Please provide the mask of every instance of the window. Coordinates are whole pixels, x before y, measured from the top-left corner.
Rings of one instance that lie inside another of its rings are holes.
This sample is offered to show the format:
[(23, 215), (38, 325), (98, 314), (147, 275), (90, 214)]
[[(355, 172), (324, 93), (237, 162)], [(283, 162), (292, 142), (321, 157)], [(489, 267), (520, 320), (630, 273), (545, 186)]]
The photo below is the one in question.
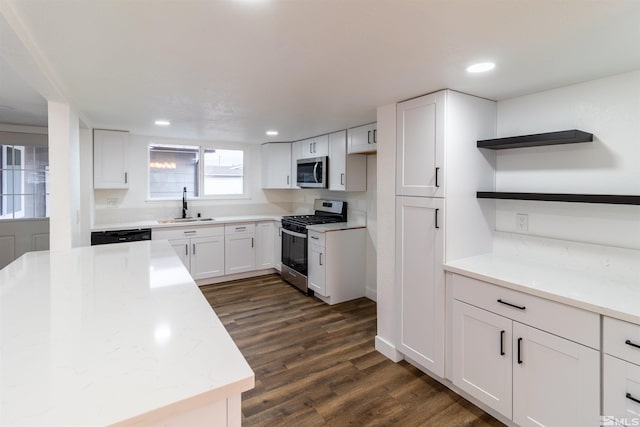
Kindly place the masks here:
[[(240, 149), (217, 149), (192, 146), (162, 145), (149, 145), (149, 198), (154, 199), (174, 199), (182, 197), (183, 188), (186, 187), (188, 197), (210, 196), (214, 197), (243, 195), (245, 183), (244, 178), (244, 151)], [(200, 158), (204, 160), (203, 167), (200, 167)]]
[(48, 204), (49, 198), (48, 177), (48, 150), (47, 146), (25, 145), (16, 145), (2, 144), (0, 148), (0, 219), (41, 218), (49, 217)]
[(244, 177), (243, 164), (244, 154), (242, 150), (236, 150), (206, 149), (204, 156), (204, 195), (241, 195), (244, 191)]

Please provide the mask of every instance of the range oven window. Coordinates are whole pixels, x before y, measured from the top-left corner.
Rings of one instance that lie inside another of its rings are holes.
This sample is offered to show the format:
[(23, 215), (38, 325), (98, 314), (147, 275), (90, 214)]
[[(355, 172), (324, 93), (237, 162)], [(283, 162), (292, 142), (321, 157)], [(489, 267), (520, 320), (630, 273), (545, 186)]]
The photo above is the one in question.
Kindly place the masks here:
[(293, 232), (293, 231), (282, 229), (282, 263), (306, 276), (307, 274), (307, 238), (305, 234)]

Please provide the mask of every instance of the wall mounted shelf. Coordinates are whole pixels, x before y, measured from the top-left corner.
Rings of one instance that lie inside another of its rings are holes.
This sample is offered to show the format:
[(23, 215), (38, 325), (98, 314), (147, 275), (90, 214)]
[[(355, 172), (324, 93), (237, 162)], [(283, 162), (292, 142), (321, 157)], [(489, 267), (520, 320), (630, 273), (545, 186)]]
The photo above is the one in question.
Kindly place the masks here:
[(570, 130), (544, 133), (520, 136), (482, 140), (477, 141), (477, 147), (491, 149), (495, 150), (500, 149), (521, 148), (528, 147), (576, 143), (589, 142), (593, 141), (593, 134), (574, 129)]
[(585, 203), (612, 204), (635, 205), (640, 205), (640, 196), (630, 195), (612, 195), (590, 194), (571, 194), (549, 193), (530, 193), (508, 192), (483, 192), (479, 191), (476, 198), (483, 199), (498, 199), (521, 200), (544, 201), (564, 202)]

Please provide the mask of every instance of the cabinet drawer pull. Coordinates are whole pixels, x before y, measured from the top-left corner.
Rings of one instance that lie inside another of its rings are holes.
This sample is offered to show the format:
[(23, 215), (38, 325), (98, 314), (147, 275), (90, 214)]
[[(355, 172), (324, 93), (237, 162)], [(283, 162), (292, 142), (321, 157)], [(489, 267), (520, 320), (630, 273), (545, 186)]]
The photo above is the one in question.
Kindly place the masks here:
[(237, 231), (241, 231), (246, 230), (246, 226), (241, 226), (243, 227), (235, 227), (236, 232)]
[(500, 355), (503, 356), (505, 355), (504, 346), (504, 342), (505, 330), (502, 330), (500, 333)]
[(185, 235), (196, 234), (196, 231), (195, 230), (191, 230), (189, 231), (184, 231), (184, 233)]
[(633, 347), (638, 348), (640, 349), (640, 344), (633, 343), (631, 340), (626, 340), (625, 343), (626, 344)]
[(633, 397), (630, 393), (626, 393), (626, 398), (631, 400), (639, 404), (640, 404), (640, 400), (637, 398)]
[(319, 238), (315, 236), (311, 236), (311, 238), (315, 240), (319, 240)]
[(522, 306), (510, 303), (502, 300), (503, 299), (498, 299), (497, 302), (520, 310), (524, 310), (527, 308), (524, 306)]
[(522, 364), (523, 362), (521, 358), (521, 346), (522, 338), (518, 338), (517, 343), (517, 362), (518, 364)]

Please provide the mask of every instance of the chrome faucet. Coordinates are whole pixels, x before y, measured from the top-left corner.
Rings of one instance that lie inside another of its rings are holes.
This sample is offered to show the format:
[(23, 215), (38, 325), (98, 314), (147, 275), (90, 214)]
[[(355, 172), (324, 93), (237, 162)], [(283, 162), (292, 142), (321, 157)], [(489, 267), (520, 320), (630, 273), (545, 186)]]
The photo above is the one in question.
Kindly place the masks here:
[(182, 204), (182, 219), (187, 218), (187, 208), (188, 210), (187, 203), (187, 188), (185, 187), (183, 187)]

